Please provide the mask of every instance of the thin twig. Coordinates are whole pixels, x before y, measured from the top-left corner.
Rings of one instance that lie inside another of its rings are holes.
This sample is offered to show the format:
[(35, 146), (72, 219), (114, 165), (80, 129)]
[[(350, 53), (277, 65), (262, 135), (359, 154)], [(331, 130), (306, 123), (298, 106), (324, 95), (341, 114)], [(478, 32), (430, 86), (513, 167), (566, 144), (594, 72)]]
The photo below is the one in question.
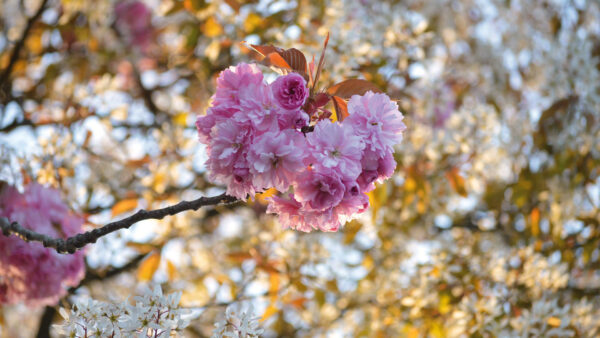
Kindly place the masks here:
[(203, 206), (222, 204), (229, 204), (238, 200), (234, 197), (229, 196), (224, 193), (220, 195), (211, 197), (204, 197), (191, 201), (183, 201), (177, 204), (163, 208), (149, 211), (145, 210), (140, 210), (134, 214), (121, 220), (110, 223), (102, 227), (67, 238), (54, 238), (25, 228), (15, 222), (11, 223), (6, 217), (0, 217), (0, 227), (4, 236), (9, 236), (13, 234), (28, 242), (38, 242), (43, 243), (44, 247), (53, 248), (60, 253), (73, 253), (88, 244), (94, 243), (101, 237), (113, 232), (131, 227), (134, 224), (140, 221), (150, 219), (161, 219), (169, 215), (174, 215), (181, 212), (189, 210), (196, 210)]
[(48, 0), (43, 0), (40, 6), (33, 16), (29, 18), (27, 22), (24, 30), (20, 38), (16, 43), (10, 56), (9, 62), (7, 66), (0, 75), (0, 88), (7, 81), (11, 74), (15, 64), (18, 59), (21, 50), (24, 46), (27, 38), (32, 28), (36, 21), (40, 18), (46, 7)]

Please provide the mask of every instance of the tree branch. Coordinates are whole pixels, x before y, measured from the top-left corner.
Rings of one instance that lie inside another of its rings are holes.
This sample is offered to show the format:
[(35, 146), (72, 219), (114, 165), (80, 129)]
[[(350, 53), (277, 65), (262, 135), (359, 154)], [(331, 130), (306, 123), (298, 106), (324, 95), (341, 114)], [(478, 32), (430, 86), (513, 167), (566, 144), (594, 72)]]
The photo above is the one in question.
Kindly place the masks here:
[(28, 242), (38, 242), (43, 243), (44, 247), (53, 248), (60, 253), (73, 253), (88, 244), (94, 243), (101, 237), (113, 232), (131, 227), (134, 224), (140, 221), (150, 219), (161, 219), (169, 215), (174, 215), (181, 212), (189, 210), (196, 210), (203, 206), (234, 203), (238, 200), (234, 197), (229, 196), (224, 193), (220, 195), (211, 197), (204, 197), (191, 201), (183, 201), (177, 204), (163, 208), (149, 211), (145, 210), (140, 210), (134, 214), (124, 219), (107, 224), (102, 227), (67, 238), (54, 238), (25, 228), (15, 222), (10, 222), (6, 217), (0, 217), (0, 227), (4, 236), (9, 236), (13, 234)]
[(24, 30), (21, 36), (17, 41), (10, 56), (9, 62), (7, 66), (0, 75), (0, 88), (3, 88), (3, 84), (7, 81), (11, 74), (15, 64), (18, 59), (21, 50), (24, 46), (29, 33), (33, 26), (35, 22), (39, 19), (46, 8), (48, 0), (43, 0), (40, 6), (33, 16), (29, 18), (27, 22)]

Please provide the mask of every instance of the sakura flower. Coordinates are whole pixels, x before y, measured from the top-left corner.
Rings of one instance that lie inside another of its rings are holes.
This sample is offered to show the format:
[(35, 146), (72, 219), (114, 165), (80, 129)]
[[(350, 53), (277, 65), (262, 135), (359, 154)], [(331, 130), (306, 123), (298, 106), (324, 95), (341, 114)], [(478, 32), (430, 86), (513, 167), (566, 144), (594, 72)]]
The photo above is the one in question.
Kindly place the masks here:
[(351, 179), (355, 179), (361, 173), (361, 166), (360, 162), (362, 155), (363, 144), (360, 137), (356, 136), (354, 129), (347, 125), (340, 124), (322, 120), (316, 124), (314, 131), (306, 136), (311, 148), (311, 153), (314, 159), (313, 165), (317, 167), (322, 167), (334, 170)]
[(246, 159), (246, 153), (253, 137), (253, 130), (247, 125), (240, 124), (230, 120), (218, 125), (214, 133), (214, 138), (211, 144), (207, 166), (209, 170), (209, 179), (227, 185), (228, 189), (227, 193), (238, 198), (246, 198), (247, 193), (253, 195), (256, 190), (252, 184), (252, 178), (249, 174), (249, 168)]
[(240, 104), (239, 95), (240, 89), (249, 87), (250, 86), (257, 86), (263, 83), (263, 75), (259, 68), (253, 64), (241, 63), (234, 67), (230, 67), (222, 72), (217, 79), (217, 90), (215, 91), (213, 106), (220, 106), (223, 108), (235, 108)]
[(286, 130), (281, 132), (269, 132), (257, 137), (251, 146), (248, 155), (248, 161), (250, 164), (250, 169), (254, 176), (254, 185), (259, 189), (274, 187), (281, 192), (286, 191), (298, 172), (306, 166), (304, 165), (306, 142), (301, 132), (293, 130)]
[(369, 91), (362, 96), (355, 95), (351, 97), (348, 103), (348, 110), (350, 115), (344, 120), (343, 124), (349, 124), (353, 126), (356, 134), (363, 138), (367, 148), (376, 152), (393, 151), (393, 146), (402, 141), (402, 132), (407, 128), (403, 122), (403, 115), (399, 112), (397, 104), (391, 100), (387, 95)]
[(297, 200), (310, 206), (310, 208), (316, 211), (324, 211), (333, 208), (342, 200), (346, 188), (338, 174), (331, 170), (305, 170), (298, 178), (295, 188), (295, 195)]
[(250, 85), (239, 90), (240, 111), (233, 117), (238, 121), (244, 123), (250, 123), (258, 132), (263, 132), (279, 130), (279, 119), (284, 118), (280, 113), (280, 109), (274, 104), (270, 89), (266, 84), (261, 83), (257, 85)]
[(293, 73), (278, 77), (271, 85), (273, 95), (277, 103), (283, 108), (289, 110), (295, 110), (299, 108), (303, 105), (309, 94), (305, 79), (300, 74), (292, 72)]
[(305, 232), (309, 232), (312, 230), (312, 226), (306, 222), (305, 216), (307, 212), (301, 210), (302, 204), (295, 200), (293, 194), (290, 194), (288, 199), (275, 196), (268, 198), (269, 203), (267, 209), (267, 213), (270, 213), (279, 215), (279, 221), (284, 229), (289, 228)]

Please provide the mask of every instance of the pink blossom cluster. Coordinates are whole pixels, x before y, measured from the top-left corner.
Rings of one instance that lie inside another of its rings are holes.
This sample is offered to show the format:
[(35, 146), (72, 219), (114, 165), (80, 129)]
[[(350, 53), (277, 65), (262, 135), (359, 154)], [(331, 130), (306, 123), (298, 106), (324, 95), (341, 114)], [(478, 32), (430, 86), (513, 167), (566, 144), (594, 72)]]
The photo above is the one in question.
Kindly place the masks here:
[(354, 95), (348, 103), (349, 116), (342, 122), (332, 122), (313, 112), (309, 115), (304, 108), (310, 93), (304, 78), (296, 73), (279, 76), (272, 84), (266, 83), (258, 66), (243, 63), (223, 71), (217, 79), (217, 89), (207, 114), (198, 118), (197, 125), (200, 141), (206, 145), (208, 154), (207, 169), (210, 180), (227, 186), (227, 194), (243, 199), (270, 188), (276, 188), (282, 195), (270, 198), (267, 212), (278, 214), (282, 226), (308, 232), (315, 228), (324, 231), (337, 231), (341, 224), (367, 208), (369, 203), (366, 193), (374, 189), (374, 182), (385, 180), (393, 174), (396, 164), (393, 157), (394, 145), (400, 142), (406, 126), (396, 104), (387, 95), (368, 92), (362, 96)]
[[(0, 304), (11, 304), (22, 302), (32, 306), (53, 305), (57, 303), (60, 297), (66, 294), (66, 287), (76, 286), (84, 276), (85, 271), (84, 258), (84, 252), (80, 251), (69, 255), (59, 254), (55, 250), (43, 247), (42, 243), (26, 242), (15, 236), (4, 236), (0, 234)], [(12, 222), (17, 222), (25, 228), (54, 237), (65, 237), (72, 236), (80, 232), (84, 219), (73, 214), (61, 199), (60, 194), (57, 190), (34, 183), (26, 186), (24, 193), (20, 193), (16, 188), (8, 186), (0, 189), (0, 217), (6, 217)]]

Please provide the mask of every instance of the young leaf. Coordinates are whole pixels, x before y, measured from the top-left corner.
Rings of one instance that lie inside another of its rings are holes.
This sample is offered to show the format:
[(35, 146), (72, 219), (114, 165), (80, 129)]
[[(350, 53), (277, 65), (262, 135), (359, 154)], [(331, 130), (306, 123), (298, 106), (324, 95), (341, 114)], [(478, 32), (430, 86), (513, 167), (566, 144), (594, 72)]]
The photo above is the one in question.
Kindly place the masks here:
[(347, 103), (343, 98), (336, 96), (332, 96), (332, 99), (334, 106), (337, 120), (341, 122), (343, 121), (343, 119), (349, 116), (348, 110)]
[(372, 83), (365, 80), (359, 79), (349, 79), (336, 84), (333, 86), (327, 89), (327, 93), (347, 99), (354, 95), (364, 95), (368, 91), (372, 91), (376, 93), (380, 93), (382, 92), (377, 86)]
[(263, 61), (267, 66), (275, 66), (284, 69), (291, 70), (290, 66), (284, 58), (278, 53), (271, 53), (267, 55)]
[(302, 74), (307, 72), (307, 63), (306, 58), (302, 52), (295, 48), (291, 48), (279, 53), (292, 69)]
[(283, 49), (270, 45), (250, 45), (252, 49), (253, 49), (264, 57), (266, 57), (268, 54), (275, 53), (283, 52)]
[(326, 40), (325, 38), (323, 49), (320, 58), (317, 70), (316, 69), (316, 74), (314, 79), (312, 88), (310, 89), (314, 90), (320, 76), (321, 71), (324, 63), (325, 51), (326, 50), (329, 38), (329, 33), (327, 33)]

